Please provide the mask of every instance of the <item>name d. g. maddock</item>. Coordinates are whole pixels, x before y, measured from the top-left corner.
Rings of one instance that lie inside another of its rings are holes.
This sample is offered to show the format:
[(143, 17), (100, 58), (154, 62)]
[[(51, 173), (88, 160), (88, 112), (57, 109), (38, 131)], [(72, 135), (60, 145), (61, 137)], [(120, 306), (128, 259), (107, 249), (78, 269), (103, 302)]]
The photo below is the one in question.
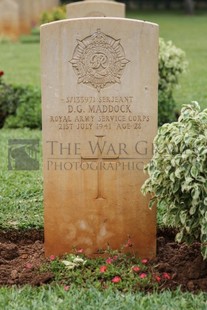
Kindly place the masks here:
[(66, 112), (71, 113), (75, 112), (82, 113), (86, 112), (89, 113), (132, 113), (131, 108), (131, 106), (127, 104), (122, 104), (124, 105), (89, 105), (86, 107), (84, 109), (82, 105), (78, 105), (74, 106), (72, 105), (68, 105), (68, 111)]

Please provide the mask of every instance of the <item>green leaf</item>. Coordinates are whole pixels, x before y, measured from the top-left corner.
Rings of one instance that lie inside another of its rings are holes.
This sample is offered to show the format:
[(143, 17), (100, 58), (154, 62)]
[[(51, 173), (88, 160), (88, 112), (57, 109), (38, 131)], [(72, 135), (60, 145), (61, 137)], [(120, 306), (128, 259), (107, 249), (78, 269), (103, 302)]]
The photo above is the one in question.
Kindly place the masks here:
[(176, 178), (180, 179), (181, 178), (181, 174), (182, 170), (181, 168), (177, 168), (175, 171), (175, 174)]
[(170, 180), (174, 182), (175, 182), (175, 177), (174, 173), (171, 173), (170, 176)]
[(197, 178), (199, 173), (199, 172), (196, 166), (194, 166), (192, 167), (190, 172), (192, 177)]
[(189, 212), (191, 216), (192, 215), (196, 212), (196, 205), (194, 205), (190, 208)]
[(187, 215), (188, 214), (184, 211), (181, 211), (180, 214), (180, 220), (182, 225), (184, 225), (186, 221)]
[(176, 234), (176, 236), (175, 240), (179, 243), (182, 241), (183, 237), (183, 230), (181, 231), (180, 232)]
[(177, 181), (173, 186), (172, 189), (173, 194), (175, 194), (180, 188), (180, 182)]
[(149, 208), (152, 209), (152, 208), (155, 204), (157, 200), (157, 197), (156, 196), (152, 198), (149, 203)]
[(202, 254), (205, 259), (207, 258), (207, 247), (206, 243), (204, 243), (206, 244), (201, 246), (201, 250)]
[(198, 186), (194, 186), (194, 188), (192, 190), (191, 195), (193, 199), (193, 200), (197, 201), (199, 198), (200, 194), (200, 190)]

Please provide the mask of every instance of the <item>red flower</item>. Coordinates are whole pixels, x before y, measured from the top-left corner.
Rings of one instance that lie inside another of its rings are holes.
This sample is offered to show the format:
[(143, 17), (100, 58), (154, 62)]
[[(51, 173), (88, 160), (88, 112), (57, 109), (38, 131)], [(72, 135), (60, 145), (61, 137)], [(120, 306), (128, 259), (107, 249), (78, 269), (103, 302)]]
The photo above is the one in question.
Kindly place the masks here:
[(143, 264), (147, 264), (148, 262), (148, 260), (146, 259), (142, 259), (141, 262)]
[(0, 77), (4, 75), (4, 71), (0, 71)]
[(113, 261), (113, 259), (109, 257), (109, 258), (106, 259), (106, 263), (109, 264), (111, 264)]
[(69, 290), (70, 286), (64, 286), (64, 290), (67, 291)]
[(56, 259), (55, 255), (52, 255), (48, 258), (52, 261)]
[(100, 267), (100, 272), (102, 273), (106, 272), (107, 268), (108, 267), (104, 265)]
[(133, 271), (136, 273), (140, 271), (140, 267), (136, 266), (133, 266), (132, 268), (132, 272)]
[(114, 255), (116, 256), (113, 256), (113, 258), (110, 257), (106, 259), (106, 263), (109, 264), (111, 264), (118, 259), (118, 255)]
[(160, 282), (161, 281), (161, 277), (156, 275), (154, 277), (157, 282)]
[(132, 247), (133, 245), (131, 239), (128, 239), (127, 243), (123, 246), (125, 247)]
[(118, 276), (115, 276), (112, 280), (113, 283), (119, 283), (121, 280), (122, 279)]
[(77, 248), (76, 253), (83, 253), (85, 251), (81, 248), (79, 249), (78, 250)]
[(164, 272), (162, 276), (164, 279), (169, 280), (171, 279), (170, 275), (168, 273)]
[(141, 273), (140, 276), (141, 279), (143, 279), (147, 277), (147, 274), (145, 273)]

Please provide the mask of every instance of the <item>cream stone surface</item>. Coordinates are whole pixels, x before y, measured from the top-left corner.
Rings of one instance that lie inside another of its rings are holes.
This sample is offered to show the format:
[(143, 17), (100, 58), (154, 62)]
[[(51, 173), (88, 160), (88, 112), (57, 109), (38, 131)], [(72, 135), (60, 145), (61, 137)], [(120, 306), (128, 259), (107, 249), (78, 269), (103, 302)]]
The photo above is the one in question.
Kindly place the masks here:
[(8, 36), (15, 39), (16, 38), (18, 37), (20, 31), (19, 16), (19, 7), (17, 3), (13, 0), (1, 0), (0, 3), (0, 36)]
[(19, 21), (20, 33), (22, 34), (26, 34), (30, 33), (32, 25), (32, 21), (31, 6), (32, 0), (15, 0), (18, 5), (19, 9)]
[(42, 11), (49, 10), (59, 5), (59, 1), (57, 0), (41, 0), (42, 2)]
[(41, 11), (43, 12), (49, 9), (50, 9), (50, 2), (52, 1), (46, 0), (41, 0)]
[(144, 197), (139, 190), (147, 177), (142, 168), (152, 157), (152, 142), (156, 134), (157, 126), (158, 47), (158, 25), (147, 22), (117, 18), (83, 18), (50, 23), (41, 27), (42, 100), (43, 104), (43, 142), (45, 245), (45, 255), (60, 255), (71, 251), (74, 247), (83, 248), (87, 255), (95, 255), (99, 249), (105, 249), (108, 245), (114, 249), (120, 248), (129, 238), (133, 245), (132, 249), (139, 257), (154, 257), (156, 253), (156, 210), (148, 208), (149, 197)]
[(32, 16), (32, 24), (35, 25), (40, 19), (40, 17), (44, 9), (44, 5), (42, 0), (34, 0), (34, 1), (32, 0), (31, 6)]
[(60, 1), (58, 0), (51, 0), (51, 4), (52, 2), (51, 7), (55, 7), (59, 5), (60, 3)]
[(82, 1), (68, 4), (66, 7), (67, 11), (67, 18), (71, 18), (90, 17), (125, 17), (125, 4), (112, 1), (90, 0), (86, 0), (88, 1)]

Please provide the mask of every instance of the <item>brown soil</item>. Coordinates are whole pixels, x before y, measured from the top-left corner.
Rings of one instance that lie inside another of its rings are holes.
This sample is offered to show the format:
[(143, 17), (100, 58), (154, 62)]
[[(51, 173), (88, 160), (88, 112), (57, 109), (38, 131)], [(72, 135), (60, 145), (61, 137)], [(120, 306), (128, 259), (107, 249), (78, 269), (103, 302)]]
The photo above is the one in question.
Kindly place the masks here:
[[(44, 258), (43, 239), (43, 232), (35, 230), (25, 231), (26, 232), (16, 231), (0, 231), (0, 285), (22, 285), (27, 284), (36, 285), (40, 285), (51, 282), (54, 278), (51, 273), (42, 273), (38, 272), (40, 267), (47, 260)], [(156, 266), (157, 271), (161, 273), (166, 272), (170, 275), (171, 280), (165, 282), (159, 289), (174, 289), (180, 286), (182, 290), (187, 290), (192, 292), (203, 291), (207, 292), (207, 261), (204, 261), (200, 253), (200, 243), (195, 243), (190, 246), (183, 244), (178, 244), (174, 242), (175, 233), (171, 230), (158, 231), (157, 244), (157, 257), (149, 263)]]

